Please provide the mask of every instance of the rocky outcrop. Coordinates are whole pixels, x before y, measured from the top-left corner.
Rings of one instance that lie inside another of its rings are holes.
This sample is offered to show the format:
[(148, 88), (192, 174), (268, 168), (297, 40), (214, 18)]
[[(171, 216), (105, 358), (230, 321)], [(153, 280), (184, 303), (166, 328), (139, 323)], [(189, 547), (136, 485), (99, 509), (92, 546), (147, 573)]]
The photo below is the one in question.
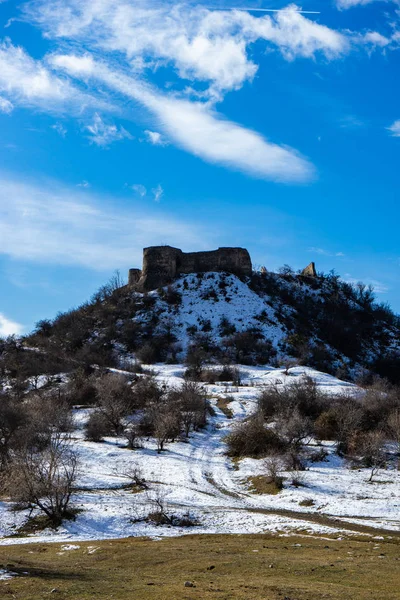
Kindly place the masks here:
[(180, 275), (199, 272), (223, 271), (240, 276), (250, 276), (252, 272), (252, 266), (250, 256), (247, 250), (243, 248), (220, 248), (213, 251), (186, 253), (179, 249), (169, 246), (156, 246), (143, 249), (143, 270), (135, 269), (129, 270), (129, 285), (133, 286), (140, 291), (149, 291), (169, 284)]
[(314, 262), (311, 262), (307, 267), (302, 270), (301, 274), (302, 276), (313, 277), (317, 277), (317, 273)]

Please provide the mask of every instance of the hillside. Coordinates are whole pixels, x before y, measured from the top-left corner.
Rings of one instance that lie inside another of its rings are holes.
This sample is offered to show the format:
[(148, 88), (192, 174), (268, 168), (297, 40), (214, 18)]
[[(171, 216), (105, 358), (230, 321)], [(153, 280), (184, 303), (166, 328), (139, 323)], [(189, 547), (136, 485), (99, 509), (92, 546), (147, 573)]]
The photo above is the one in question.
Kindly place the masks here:
[(335, 276), (311, 278), (286, 272), (278, 274), (266, 273), (244, 278), (217, 272), (185, 275), (169, 286), (143, 294), (115, 280), (103, 287), (86, 305), (38, 324), (36, 331), (25, 338), (4, 340), (0, 347), (0, 545), (22, 540), (89, 540), (133, 536), (168, 536), (189, 533), (307, 532), (335, 536), (345, 534), (399, 536), (398, 506), (400, 441), (400, 387), (375, 374), (398, 378), (399, 352), (399, 320), (387, 307), (374, 303), (371, 289), (346, 285)]
[(334, 274), (314, 278), (300, 276), (287, 269), (282, 273), (254, 273), (252, 277), (240, 279), (234, 275), (213, 272), (185, 275), (170, 285), (142, 295), (127, 286), (118, 287), (115, 282), (105, 286), (86, 304), (75, 310), (59, 315), (53, 320), (40, 322), (35, 333), (25, 339), (25, 345), (41, 349), (59, 360), (97, 363), (106, 366), (119, 366), (125, 357), (135, 357), (144, 363), (197, 361), (251, 364), (280, 364), (290, 356), (302, 364), (349, 379), (357, 377), (366, 370), (395, 382), (400, 379), (400, 319), (386, 305), (375, 302), (373, 291), (368, 286), (347, 284)]

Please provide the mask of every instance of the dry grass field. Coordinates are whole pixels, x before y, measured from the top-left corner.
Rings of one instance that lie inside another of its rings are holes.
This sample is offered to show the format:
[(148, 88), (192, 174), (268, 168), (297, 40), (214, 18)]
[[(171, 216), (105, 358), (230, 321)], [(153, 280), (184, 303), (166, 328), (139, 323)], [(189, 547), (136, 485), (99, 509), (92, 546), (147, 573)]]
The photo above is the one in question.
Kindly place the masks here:
[[(0, 547), (0, 568), (6, 568), (19, 575), (7, 581), (0, 581), (0, 597), (5, 599), (36, 600), (52, 597), (61, 600), (113, 599), (118, 600), (213, 600), (398, 600), (400, 587), (400, 538), (373, 539), (369, 536), (343, 539), (298, 536), (240, 535), (195, 535), (176, 538), (166, 538), (158, 541), (136, 538), (95, 542), (75, 543), (79, 548), (64, 550), (65, 544), (31, 544)], [(185, 587), (185, 582), (193, 583), (193, 587)]]

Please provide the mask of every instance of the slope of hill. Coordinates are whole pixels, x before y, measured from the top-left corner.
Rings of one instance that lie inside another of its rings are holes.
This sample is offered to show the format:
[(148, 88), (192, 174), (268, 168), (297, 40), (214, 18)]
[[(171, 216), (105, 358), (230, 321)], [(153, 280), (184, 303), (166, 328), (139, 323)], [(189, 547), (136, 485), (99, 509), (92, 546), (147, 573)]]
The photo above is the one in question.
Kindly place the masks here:
[[(185, 275), (168, 286), (143, 294), (115, 281), (103, 287), (85, 305), (38, 324), (34, 334), (0, 342), (0, 532), (6, 545), (17, 535), (29, 539), (32, 532), (42, 539), (91, 539), (137, 535), (171, 535), (188, 531), (218, 533), (305, 530), (335, 535), (340, 531), (399, 535), (398, 509), (400, 430), (400, 388), (373, 375), (379, 374), (399, 381), (400, 347), (400, 320), (386, 306), (377, 304), (369, 287), (348, 285), (334, 275), (311, 277), (298, 276), (287, 269), (282, 273), (256, 273), (249, 279), (216, 272)], [(67, 505), (56, 504), (64, 493)], [(374, 385), (365, 388), (368, 377)], [(47, 465), (56, 465), (50, 474)]]
[(25, 344), (42, 349), (60, 359), (118, 366), (122, 357), (134, 355), (145, 363), (191, 361), (218, 361), (248, 364), (278, 364), (288, 357), (294, 357), (298, 362), (347, 378), (358, 375), (363, 368), (396, 382), (400, 377), (400, 319), (386, 305), (376, 303), (371, 289), (360, 284), (356, 286), (344, 282), (334, 274), (316, 278), (304, 277), (287, 271), (283, 274), (257, 273), (242, 281), (235, 276), (222, 273), (193, 274), (182, 277), (167, 287), (145, 294), (138, 293), (127, 287), (104, 286), (88, 303), (75, 310), (59, 315), (52, 321), (40, 321), (35, 333), (25, 339)]
[[(267, 468), (263, 459), (248, 456), (234, 462), (227, 454), (226, 436), (242, 422), (255, 413), (260, 392), (278, 386), (283, 389), (302, 382), (305, 375), (315, 381), (318, 390), (331, 401), (333, 397), (356, 398), (363, 392), (355, 386), (309, 368), (297, 367), (288, 370), (256, 367), (240, 367), (240, 386), (223, 383), (207, 384), (205, 388), (212, 410), (207, 427), (191, 432), (188, 438), (179, 437), (172, 444), (169, 440), (161, 453), (154, 436), (144, 436), (135, 451), (127, 447), (125, 435), (108, 435), (99, 443), (85, 439), (85, 427), (95, 407), (75, 407), (72, 435), (73, 446), (79, 458), (80, 468), (72, 505), (79, 510), (75, 520), (67, 520), (56, 530), (48, 528), (44, 531), (24, 528), (29, 514), (37, 515), (39, 511), (22, 506), (15, 511), (11, 502), (0, 502), (0, 545), (32, 541), (79, 541), (134, 536), (170, 536), (194, 533), (219, 533), (306, 532), (338, 537), (346, 534), (399, 535), (399, 501), (400, 471), (396, 470), (393, 460), (388, 461), (371, 483), (369, 479), (371, 470), (367, 467), (350, 468), (345, 458), (337, 455), (333, 441), (317, 441), (310, 436), (304, 444), (308, 467), (300, 472), (283, 465), (279, 471), (284, 481), (283, 488), (279, 493), (254, 489), (252, 483), (265, 479)], [(157, 365), (156, 381), (165, 389), (178, 389), (184, 381), (185, 369), (183, 365)], [(159, 508), (161, 504), (164, 514), (185, 519), (182, 523), (159, 522), (145, 517)], [(129, 475), (135, 472), (146, 482), (146, 489), (135, 490)], [(220, 399), (224, 397), (230, 410), (222, 410)]]

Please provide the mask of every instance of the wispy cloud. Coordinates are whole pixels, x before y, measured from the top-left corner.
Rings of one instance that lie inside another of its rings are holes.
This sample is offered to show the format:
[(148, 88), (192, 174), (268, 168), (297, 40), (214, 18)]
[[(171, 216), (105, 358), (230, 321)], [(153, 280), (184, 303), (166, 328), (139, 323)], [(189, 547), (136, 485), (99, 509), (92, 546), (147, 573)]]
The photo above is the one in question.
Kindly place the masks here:
[(359, 129), (365, 127), (365, 122), (361, 119), (355, 116), (350, 114), (351, 115), (346, 115), (341, 117), (339, 120), (340, 127), (344, 129), (352, 129), (350, 130)]
[(23, 326), (20, 324), (7, 318), (4, 314), (0, 313), (0, 337), (5, 337), (13, 335), (17, 335), (21, 334), (23, 330)]
[(132, 184), (134, 185), (127, 186), (140, 196), (142, 197), (146, 196), (147, 192), (147, 190), (145, 186), (141, 184)]
[[(364, 6), (372, 3), (377, 1), (379, 0), (336, 0), (336, 5), (341, 9), (347, 9), (352, 8), (356, 6)], [(393, 2), (397, 4), (399, 2), (396, 0), (381, 0), (379, 1), (388, 2)]]
[[(96, 49), (97, 63), (92, 62), (90, 56), (52, 56), (49, 61), (52, 67), (62, 67), (64, 72), (85, 82), (92, 91), (96, 81), (143, 104), (155, 116), (161, 132), (146, 129), (149, 142), (160, 145), (164, 136), (185, 150), (201, 158), (257, 177), (294, 183), (312, 180), (314, 173), (312, 165), (296, 151), (284, 145), (275, 144), (259, 134), (227, 120), (215, 110), (215, 102), (221, 101), (227, 91), (241, 88), (245, 82), (253, 80), (258, 67), (250, 57), (250, 46), (259, 40), (266, 45), (279, 50), (287, 61), (299, 57), (312, 58), (321, 53), (328, 59), (336, 58), (349, 50), (350, 45), (346, 35), (308, 19), (291, 6), (286, 11), (260, 17), (241, 11), (216, 11), (186, 3), (149, 5), (142, 0), (104, 0), (97, 2), (86, 0), (37, 0), (27, 4), (26, 17), (38, 24), (49, 38), (72, 42), (76, 48)], [(174, 67), (177, 79), (169, 93), (145, 84), (145, 77), (165, 63)], [(126, 57), (126, 63), (111, 61), (113, 52)], [(190, 85), (181, 86), (184, 80), (190, 80)], [(193, 96), (202, 100), (193, 102)]]
[(400, 137), (400, 119), (395, 121), (394, 121), (392, 125), (391, 126), (387, 128), (390, 133), (393, 137)]
[(334, 257), (345, 257), (346, 255), (342, 252), (331, 252), (318, 247), (309, 247), (308, 250), (313, 253), (325, 256)]
[[(298, 58), (333, 60), (343, 56), (355, 46), (387, 47), (387, 38), (376, 32), (361, 32), (337, 31), (300, 13), (294, 3), (283, 11), (255, 16), (243, 10), (216, 11), (190, 2), (156, 2), (149, 4), (148, 0), (32, 0), (24, 6), (23, 13), (26, 20), (39, 26), (44, 36), (52, 41), (55, 53), (36, 61), (23, 50), (7, 42), (0, 47), (0, 92), (6, 90), (12, 102), (37, 106), (45, 110), (80, 110), (85, 107), (100, 111), (99, 104), (117, 107), (127, 115), (128, 111), (126, 97), (146, 107), (152, 118), (152, 126), (146, 130), (147, 139), (156, 146), (167, 141), (204, 160), (243, 172), (251, 176), (292, 183), (312, 181), (315, 171), (310, 161), (284, 143), (277, 144), (258, 133), (228, 120), (216, 108), (228, 91), (237, 90), (255, 77), (258, 67), (250, 48), (258, 41), (269, 51), (279, 52), (285, 60), (292, 61)], [(86, 126), (93, 143), (106, 147), (113, 141), (131, 136), (124, 128), (105, 123), (97, 112), (92, 123)], [(149, 84), (156, 70), (169, 65), (175, 74), (168, 89)], [(67, 55), (65, 48), (74, 48), (75, 55)]]
[(10, 114), (13, 110), (14, 107), (12, 103), (8, 100), (0, 96), (0, 112), (7, 113), (5, 114)]
[(155, 202), (160, 202), (161, 199), (164, 194), (164, 190), (160, 184), (159, 184), (155, 187), (157, 188), (152, 189), (153, 197)]
[[(43, 264), (72, 265), (102, 271), (139, 264), (141, 259), (141, 251), (144, 246), (166, 244), (205, 248), (211, 233), (192, 223), (172, 218), (167, 214), (153, 213), (149, 205), (144, 212), (133, 207), (116, 210), (114, 201), (105, 197), (64, 187), (55, 183), (24, 183), (16, 178), (0, 174), (0, 254), (19, 260)], [(132, 203), (132, 198), (125, 203)]]
[(132, 135), (127, 130), (122, 127), (118, 127), (113, 124), (107, 124), (97, 112), (93, 118), (93, 122), (90, 124), (85, 126), (85, 129), (90, 133), (89, 140), (99, 146), (106, 147), (112, 143), (124, 139), (133, 139)]
[(51, 128), (55, 130), (61, 137), (65, 137), (67, 133), (67, 129), (61, 124), (63, 123), (57, 123), (51, 126)]
[(77, 187), (85, 188), (86, 189), (91, 187), (90, 183), (86, 180), (83, 180), (83, 181), (77, 184)]
[(150, 3), (146, 0), (102, 0), (98, 2), (91, 0), (37, 0), (27, 4), (26, 13), (28, 18), (37, 22), (49, 37), (56, 38), (73, 39), (108, 51), (116, 51), (143, 65), (149, 60), (153, 69), (167, 62), (174, 66), (180, 78), (195, 81), (206, 81), (211, 83), (213, 93), (240, 88), (245, 81), (253, 79), (258, 67), (248, 56), (248, 47), (258, 40), (278, 48), (286, 58), (292, 59), (298, 56), (312, 57), (319, 52), (330, 58), (341, 54), (347, 49), (348, 43), (345, 35), (309, 19), (298, 12), (295, 5), (289, 6), (286, 11), (257, 17), (243, 11), (214, 11), (200, 5), (194, 6), (189, 2), (172, 3)]
[(0, 91), (10, 97), (8, 101), (25, 106), (32, 106), (48, 111), (72, 111), (81, 113), (88, 106), (110, 106), (109, 104), (81, 91), (69, 81), (56, 75), (49, 70), (42, 61), (35, 60), (28, 55), (23, 48), (13, 45), (8, 39), (0, 43)]
[(167, 145), (167, 142), (161, 133), (149, 130), (145, 130), (145, 132), (146, 138), (148, 142), (154, 145), (158, 145), (163, 146)]
[(103, 63), (89, 62), (87, 56), (82, 58), (74, 55), (55, 55), (52, 59), (54, 65), (76, 76), (80, 75), (87, 79), (91, 76), (119, 93), (140, 102), (153, 113), (163, 131), (180, 147), (209, 162), (222, 164), (260, 178), (291, 182), (302, 182), (311, 180), (314, 176), (314, 167), (294, 150), (270, 142), (259, 134), (225, 119), (208, 104), (181, 99), (161, 94), (149, 86), (121, 73), (112, 71)]

